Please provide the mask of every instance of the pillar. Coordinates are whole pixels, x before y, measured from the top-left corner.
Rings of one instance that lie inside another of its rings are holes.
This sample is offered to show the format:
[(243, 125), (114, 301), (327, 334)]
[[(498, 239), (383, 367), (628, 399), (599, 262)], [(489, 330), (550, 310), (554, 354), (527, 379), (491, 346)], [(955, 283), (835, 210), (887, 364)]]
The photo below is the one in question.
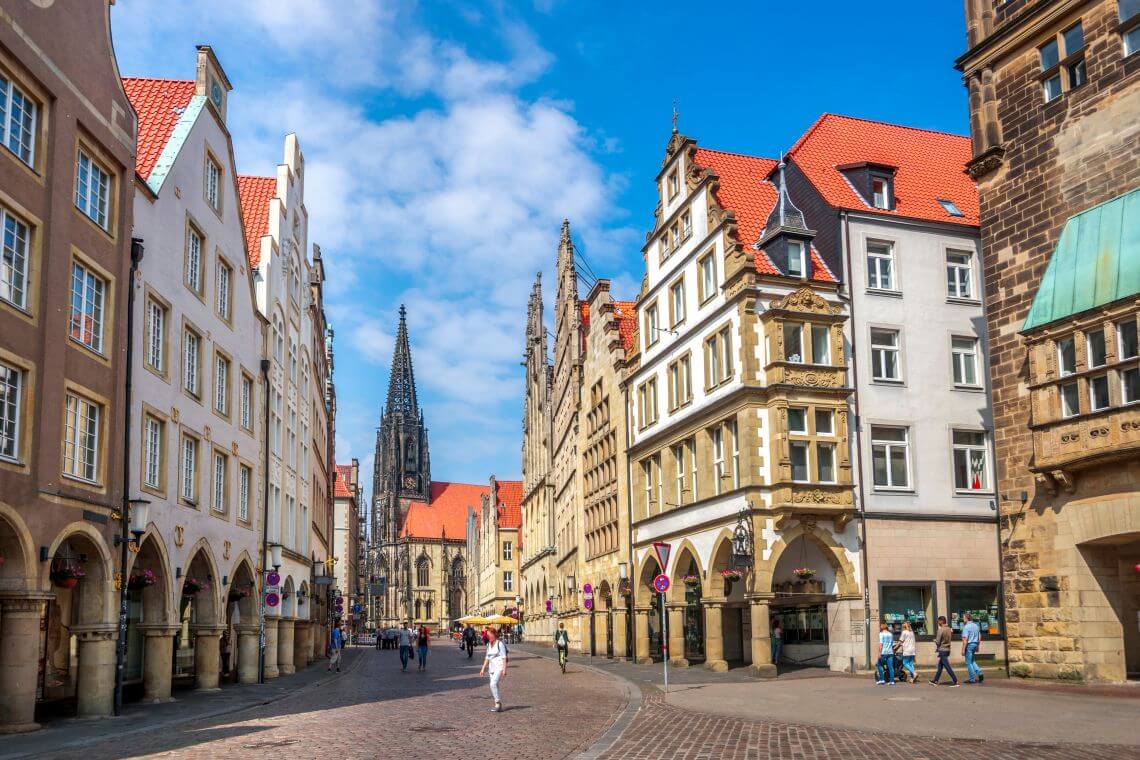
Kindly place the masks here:
[(34, 722), (35, 701), (38, 672), (40, 625), (44, 597), (17, 597), (0, 599), (0, 734), (21, 733), (38, 729), (39, 725)]
[(277, 658), (278, 640), (278, 627), (280, 618), (266, 616), (265, 622), (264, 677), (268, 679), (276, 678), (280, 675)]
[(195, 681), (197, 690), (216, 690), (220, 688), (219, 677), (221, 667), (220, 654), (220, 639), (222, 628), (208, 625), (206, 626), (194, 626), (192, 630), (195, 637)]
[(703, 601), (703, 609), (705, 617), (705, 651), (706, 659), (704, 665), (705, 669), (716, 672), (727, 672), (728, 664), (724, 657), (723, 642), (723, 601)]
[(766, 678), (774, 678), (777, 674), (776, 666), (772, 663), (771, 652), (770, 625), (770, 610), (767, 600), (752, 599), (750, 604), (751, 626), (752, 663), (749, 667), (750, 674), (757, 677)]
[(689, 663), (684, 654), (684, 604), (667, 604), (668, 626), (668, 643), (669, 665), (676, 667), (688, 667)]
[(281, 618), (278, 623), (277, 642), (277, 667), (281, 675), (290, 675), (295, 673), (294, 658), (294, 620), (290, 618)]
[(312, 629), (310, 635), (311, 655), (310, 662), (325, 657), (325, 643), (327, 639), (327, 627), (314, 619), (311, 624)]
[(81, 718), (94, 718), (109, 717), (113, 714), (116, 641), (118, 635), (117, 624), (104, 624), (73, 626), (71, 630), (78, 637), (78, 669), (77, 716)]
[(259, 629), (258, 625), (241, 625), (236, 627), (237, 633), (237, 661), (238, 681), (242, 684), (253, 684), (258, 682), (259, 656), (259, 646), (260, 640)]
[(610, 623), (613, 627), (613, 646), (615, 659), (623, 660), (627, 659), (627, 636), (628, 614), (626, 609), (619, 608), (614, 610), (612, 614)]
[(311, 642), (312, 630), (310, 621), (304, 620), (297, 620), (294, 624), (294, 668), (299, 670), (305, 668), (311, 661), (311, 653), (312, 649)]
[(174, 637), (179, 627), (162, 624), (138, 625), (139, 632), (144, 636), (144, 689), (143, 702), (160, 703), (173, 701), (171, 694), (172, 666)]
[(647, 664), (652, 662), (649, 649), (649, 617), (652, 612), (650, 608), (638, 608), (635, 610), (634, 641), (635, 646), (634, 657), (636, 664)]

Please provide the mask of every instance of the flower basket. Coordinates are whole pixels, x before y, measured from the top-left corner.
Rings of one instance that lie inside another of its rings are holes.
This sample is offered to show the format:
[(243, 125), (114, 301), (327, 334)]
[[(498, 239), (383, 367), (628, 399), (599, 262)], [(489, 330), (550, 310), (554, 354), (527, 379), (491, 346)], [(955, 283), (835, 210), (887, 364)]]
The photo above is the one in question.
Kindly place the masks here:
[(233, 589), (228, 592), (228, 601), (233, 602), (249, 597), (251, 593), (247, 590)]
[(74, 588), (82, 578), (86, 575), (85, 571), (78, 567), (69, 565), (62, 565), (52, 570), (51, 575), (52, 582), (58, 587), (68, 589)]
[(192, 596), (204, 590), (208, 590), (210, 587), (208, 583), (188, 576), (184, 582), (183, 587), (183, 596)]
[(793, 570), (793, 574), (797, 577), (804, 580), (810, 579), (814, 577), (816, 573), (814, 569), (807, 567), (803, 567), (801, 568), (797, 568)]
[(299, 606), (305, 605), (306, 598), (303, 596), (298, 596), (296, 604)]
[(153, 570), (147, 569), (141, 571), (132, 573), (128, 580), (128, 589), (133, 590), (139, 590), (154, 585), (159, 580), (157, 575)]
[(291, 598), (292, 594), (292, 593), (288, 591), (284, 591), (281, 596), (283, 600)]
[(733, 581), (738, 581), (742, 579), (743, 575), (741, 571), (737, 569), (725, 569), (720, 572), (724, 580)]
[(682, 583), (686, 586), (690, 588), (694, 588), (700, 585), (700, 580), (699, 576), (695, 575), (686, 575), (681, 578)]

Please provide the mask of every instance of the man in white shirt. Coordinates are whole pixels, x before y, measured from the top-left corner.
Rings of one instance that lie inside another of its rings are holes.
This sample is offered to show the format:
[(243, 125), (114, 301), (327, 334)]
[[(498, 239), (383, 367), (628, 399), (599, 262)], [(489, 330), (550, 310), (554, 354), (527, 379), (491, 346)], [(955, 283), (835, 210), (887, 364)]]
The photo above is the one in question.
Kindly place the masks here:
[[(881, 685), (885, 683), (889, 685), (895, 685), (895, 677), (893, 657), (894, 643), (894, 637), (886, 623), (881, 623), (879, 637), (879, 659), (876, 665), (877, 684)], [(884, 676), (889, 674), (889, 681), (884, 681)]]
[(399, 643), (400, 659), (403, 671), (406, 671), (412, 652), (413, 632), (409, 623), (408, 627), (402, 626), (399, 630)]

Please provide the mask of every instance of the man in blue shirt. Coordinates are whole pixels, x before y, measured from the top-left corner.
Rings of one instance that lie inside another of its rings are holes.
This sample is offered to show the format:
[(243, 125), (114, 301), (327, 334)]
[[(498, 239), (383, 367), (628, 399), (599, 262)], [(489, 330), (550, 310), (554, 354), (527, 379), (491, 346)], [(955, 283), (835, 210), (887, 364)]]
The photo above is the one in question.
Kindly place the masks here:
[[(881, 685), (885, 683), (889, 685), (895, 685), (895, 676), (893, 659), (894, 645), (894, 637), (886, 623), (881, 623), (879, 635), (879, 658), (876, 666), (877, 684)], [(884, 676), (889, 672), (889, 681), (885, 681)]]
[(340, 666), (341, 654), (344, 644), (344, 640), (343, 633), (338, 623), (332, 630), (331, 637), (330, 657), (328, 669), (330, 672), (335, 665), (337, 673), (340, 672)]
[(981, 640), (980, 628), (977, 623), (973, 621), (970, 613), (964, 613), (964, 624), (962, 630), (963, 655), (967, 666), (968, 674), (968, 683), (981, 683), (984, 679), (984, 674), (981, 667), (977, 663), (975, 659)]

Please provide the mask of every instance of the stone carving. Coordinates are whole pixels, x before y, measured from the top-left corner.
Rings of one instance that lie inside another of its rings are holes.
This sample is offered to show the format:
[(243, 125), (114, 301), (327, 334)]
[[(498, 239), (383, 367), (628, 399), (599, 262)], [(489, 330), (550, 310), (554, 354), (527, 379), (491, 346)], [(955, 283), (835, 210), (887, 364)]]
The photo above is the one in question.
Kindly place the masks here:
[(231, 557), (231, 550), (232, 546), (231, 541), (227, 540), (224, 543), (224, 548), (223, 555), (224, 559), (229, 560)]
[(184, 537), (185, 527), (180, 525), (175, 526), (175, 537), (174, 542), (176, 546), (181, 548), (184, 544)]
[(1075, 442), (1079, 440), (1080, 436), (1079, 432), (1073, 432), (1069, 433), (1061, 434), (1060, 439), (1062, 443), (1071, 443)]
[(1005, 151), (1001, 146), (996, 146), (967, 164), (966, 171), (972, 179), (976, 181), (996, 170), (1002, 165)]
[(810, 387), (827, 388), (838, 387), (840, 383), (838, 376), (829, 372), (821, 372), (810, 370), (805, 371), (799, 370), (791, 370), (786, 373), (785, 378), (785, 382), (789, 384)]
[(804, 286), (782, 298), (774, 299), (770, 305), (770, 309), (807, 313), (812, 313), (830, 315), (838, 314), (842, 311), (840, 305), (832, 306), (809, 287)]
[(237, 443), (236, 441), (231, 444), (231, 448), (232, 454), (236, 456), (239, 452), (239, 448)]
[[(837, 504), (841, 502), (839, 493), (826, 492), (819, 489), (813, 489), (809, 491), (795, 491), (792, 498), (793, 503), (832, 504)], [(809, 520), (805, 517), (804, 522), (806, 527)]]
[(1109, 429), (1106, 427), (1101, 427), (1099, 428), (1095, 428), (1090, 430), (1090, 436), (1094, 438), (1107, 436), (1109, 433)]
[(1058, 469), (1050, 473), (1053, 480), (1063, 488), (1066, 493), (1072, 493), (1075, 489), (1075, 484), (1070, 473), (1064, 470)]
[(1057, 484), (1049, 474), (1045, 473), (1037, 473), (1035, 476), (1035, 480), (1038, 486), (1044, 490), (1052, 496), (1055, 496), (1057, 492)]

